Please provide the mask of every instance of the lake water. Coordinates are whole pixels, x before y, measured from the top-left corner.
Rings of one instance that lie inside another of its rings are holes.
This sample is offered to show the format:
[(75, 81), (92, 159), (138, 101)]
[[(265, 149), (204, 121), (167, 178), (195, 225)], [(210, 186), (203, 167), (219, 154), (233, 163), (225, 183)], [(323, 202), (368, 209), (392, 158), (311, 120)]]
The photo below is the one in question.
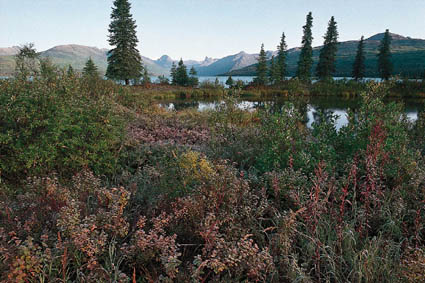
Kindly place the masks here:
[[(219, 82), (219, 83), (224, 85), (228, 78), (227, 76), (198, 76), (199, 82), (201, 83), (207, 81), (213, 83), (214, 83), (217, 78)], [(234, 81), (239, 80), (243, 81), (244, 83), (248, 83), (252, 82), (255, 77), (253, 76), (232, 76), (232, 78)], [(159, 80), (157, 76), (152, 76), (151, 79), (152, 82), (157, 83), (159, 82)], [(172, 80), (171, 79), (168, 75), (168, 79)]]
[[(201, 83), (207, 81), (214, 83), (217, 78), (219, 82), (219, 83), (224, 85), (228, 78), (228, 76), (198, 76), (199, 82)], [(256, 76), (231, 76), (234, 81), (240, 80), (244, 82), (245, 83), (249, 83), (253, 81), (255, 77)], [(382, 80), (378, 78), (366, 78), (363, 80), (368, 81), (376, 81), (378, 82)], [(159, 83), (159, 80), (157, 76), (151, 76), (151, 81), (155, 83)], [(332, 78), (335, 80), (340, 80), (347, 79), (349, 80), (353, 78), (337, 77)], [(167, 76), (170, 81), (172, 77)], [(291, 77), (287, 77), (287, 79), (291, 79)], [(317, 80), (313, 80), (314, 83)]]
[[(307, 126), (311, 128), (314, 121), (317, 121), (319, 112), (324, 112), (328, 115), (333, 114), (339, 116), (336, 120), (336, 128), (339, 129), (348, 124), (347, 111), (350, 109), (356, 110), (359, 106), (360, 100), (356, 99), (346, 99), (331, 97), (308, 97), (301, 104), (301, 108), (303, 112)], [(172, 101), (164, 101), (160, 103), (160, 106), (170, 111), (177, 111), (191, 108), (195, 108), (199, 111), (203, 111), (212, 110), (218, 107), (224, 101), (204, 100), (195, 101), (193, 100), (176, 100)], [(279, 98), (272, 100), (243, 100), (238, 103), (238, 107), (247, 111), (268, 107), (273, 111), (279, 111), (286, 102), (288, 102), (288, 99)], [(413, 122), (417, 120), (419, 111), (424, 111), (425, 99), (404, 99), (403, 102), (406, 116)], [(386, 102), (395, 101), (393, 100), (389, 100)]]

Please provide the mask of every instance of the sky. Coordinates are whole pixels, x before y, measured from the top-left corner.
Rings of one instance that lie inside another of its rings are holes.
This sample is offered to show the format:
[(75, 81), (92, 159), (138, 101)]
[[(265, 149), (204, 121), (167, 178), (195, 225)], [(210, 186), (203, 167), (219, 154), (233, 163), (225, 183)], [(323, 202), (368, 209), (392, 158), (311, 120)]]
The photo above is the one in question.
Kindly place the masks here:
[[(218, 58), (244, 51), (248, 53), (258, 53), (263, 42), (266, 50), (275, 50), (283, 31), (286, 35), (289, 48), (300, 46), (302, 35), (302, 27), (305, 23), (306, 14), (311, 10), (314, 20), (313, 26), (314, 46), (321, 45), (330, 17), (334, 15), (339, 27), (340, 41), (358, 39), (363, 35), (367, 38), (388, 28), (391, 32), (415, 38), (425, 38), (425, 0), (246, 0), (131, 0), (133, 17), (137, 24), (137, 34), (140, 42), (138, 48), (143, 56), (156, 59), (165, 54), (175, 58), (202, 60), (207, 56)], [(111, 48), (108, 43), (108, 28), (113, 0), (0, 0), (0, 47), (18, 46), (30, 42), (34, 43), (39, 52), (57, 45), (68, 44), (78, 44), (103, 48)]]

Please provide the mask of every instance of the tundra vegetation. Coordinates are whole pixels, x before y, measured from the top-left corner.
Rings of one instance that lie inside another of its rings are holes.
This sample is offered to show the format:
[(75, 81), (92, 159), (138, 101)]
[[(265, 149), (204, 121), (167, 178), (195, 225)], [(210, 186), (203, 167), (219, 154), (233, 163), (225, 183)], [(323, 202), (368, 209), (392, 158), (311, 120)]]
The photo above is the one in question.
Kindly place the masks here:
[[(424, 83), (417, 81), (388, 80), (383, 82), (333, 81), (328, 77), (337, 36), (335, 20), (330, 21), (328, 56), (323, 55), (320, 73), (326, 79), (311, 84), (311, 38), (312, 17), (311, 12), (307, 19), (298, 79), (284, 79), (286, 43), (283, 34), (275, 62), (274, 85), (267, 85), (268, 76), (263, 64), (258, 82), (248, 86), (229, 77), (227, 90), (218, 83), (197, 83), (195, 69), (189, 76), (182, 60), (173, 68), (172, 87), (164, 77), (161, 85), (151, 85), (146, 74), (141, 86), (125, 86), (100, 78), (93, 63), (88, 61), (83, 76), (68, 68), (62, 70), (37, 57), (31, 45), (22, 49), (18, 57), (17, 77), (0, 82), (0, 282), (391, 282), (423, 282), (425, 254), (425, 112), (420, 112), (415, 123), (408, 119), (401, 103), (383, 103), (387, 96), (423, 95)], [(321, 112), (311, 128), (305, 125), (305, 104), (303, 97), (309, 95), (341, 95), (361, 98), (360, 108), (348, 112), (348, 124), (337, 130), (335, 115)], [(192, 97), (219, 96), (224, 100), (217, 109), (201, 112), (193, 110), (169, 111), (157, 106), (155, 99), (169, 97)], [(238, 98), (245, 95), (289, 97), (288, 102), (278, 109), (272, 105), (249, 112), (238, 107)], [(125, 13), (114, 12), (111, 30), (117, 27), (122, 15), (130, 15), (126, 1), (116, 0), (115, 5), (124, 9)], [(108, 75), (127, 83), (134, 76), (111, 66)], [(136, 24), (129, 18), (130, 27)]]
[[(0, 215), (0, 279), (4, 282), (77, 282), (234, 281), (300, 282), (345, 281), (372, 282), (423, 281), (424, 243), (425, 189), (425, 114), (420, 112), (417, 122), (409, 121), (398, 103), (385, 104), (382, 100), (397, 88), (396, 82), (368, 83), (344, 82), (325, 82), (308, 85), (313, 90), (347, 88), (349, 84), (362, 100), (360, 108), (348, 115), (349, 124), (336, 131), (334, 116), (323, 114), (311, 128), (306, 127), (303, 118), (302, 82), (290, 80), (283, 84), (295, 88), (287, 93), (291, 100), (277, 111), (267, 107), (263, 110), (245, 111), (237, 107), (237, 95), (250, 91), (249, 87), (220, 89), (225, 102), (215, 110), (200, 112), (189, 110), (169, 112), (155, 105), (153, 90), (148, 86), (121, 86), (86, 72), (84, 76), (51, 66), (43, 72), (35, 72), (31, 80), (26, 79), (27, 69), (17, 79), (0, 81), (0, 155), (1, 180)], [(180, 87), (179, 92), (194, 95), (217, 91), (215, 84), (198, 88)]]

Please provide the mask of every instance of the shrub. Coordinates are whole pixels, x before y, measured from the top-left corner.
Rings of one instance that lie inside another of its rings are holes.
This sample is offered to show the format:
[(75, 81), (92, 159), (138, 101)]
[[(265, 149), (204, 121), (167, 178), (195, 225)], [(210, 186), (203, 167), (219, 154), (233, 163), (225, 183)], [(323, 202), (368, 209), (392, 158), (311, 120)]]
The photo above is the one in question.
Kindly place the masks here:
[(48, 84), (38, 80), (31, 82), (19, 80), (5, 81), (0, 83), (0, 126), (2, 130), (0, 134), (0, 165), (2, 178), (10, 182), (18, 182), (27, 176), (47, 174), (52, 171), (56, 171), (61, 175), (69, 176), (85, 167), (90, 167), (96, 174), (113, 173), (116, 160), (116, 152), (120, 144), (123, 134), (122, 122), (114, 112), (114, 108), (107, 96), (112, 90), (108, 83), (98, 82), (96, 86), (87, 86), (83, 80), (63, 78)]

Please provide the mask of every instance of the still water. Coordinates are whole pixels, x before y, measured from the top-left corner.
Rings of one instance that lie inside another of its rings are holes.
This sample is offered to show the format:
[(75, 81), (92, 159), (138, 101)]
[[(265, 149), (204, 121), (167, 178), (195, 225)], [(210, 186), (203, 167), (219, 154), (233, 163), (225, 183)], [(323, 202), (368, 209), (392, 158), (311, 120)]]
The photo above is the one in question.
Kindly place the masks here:
[[(198, 76), (198, 79), (200, 83), (208, 81), (206, 82), (209, 82), (214, 83), (216, 80), (217, 79), (220, 84), (224, 85), (228, 78), (227, 76)], [(232, 79), (235, 81), (240, 80), (244, 82), (244, 83), (248, 83), (252, 82), (255, 77), (253, 76), (232, 76)], [(152, 76), (151, 79), (152, 82), (157, 83), (159, 82), (159, 80), (157, 76)], [(167, 76), (169, 80), (171, 78)]]
[[(200, 83), (207, 81), (210, 82), (214, 83), (217, 79), (219, 83), (225, 86), (225, 82), (227, 81), (228, 77), (229, 76), (198, 76), (198, 79)], [(255, 76), (231, 76), (234, 81), (240, 80), (244, 82), (245, 84), (250, 83), (254, 80)], [(159, 83), (159, 78), (156, 76), (151, 76), (151, 81), (155, 83)], [(365, 78), (364, 81), (381, 81), (381, 79), (377, 78)], [(332, 78), (335, 80), (340, 80), (347, 79), (349, 80), (353, 78), (337, 77)], [(167, 77), (168, 79), (172, 79), (168, 76)], [(287, 77), (288, 80), (292, 77)], [(315, 82), (315, 80), (312, 81)]]
[[(336, 128), (339, 129), (348, 124), (347, 113), (349, 109), (355, 110), (359, 107), (360, 101), (359, 99), (346, 99), (331, 97), (310, 97), (301, 102), (301, 108), (303, 112), (307, 126), (311, 128), (313, 123), (319, 119), (319, 112), (323, 113), (337, 115), (336, 124)], [(177, 111), (191, 108), (195, 108), (199, 111), (215, 110), (224, 101), (210, 100), (182, 100), (164, 101), (159, 104), (162, 107), (170, 111)], [(248, 110), (249, 111), (268, 107), (273, 111), (279, 111), (284, 104), (288, 102), (288, 99), (277, 98), (279, 99), (267, 100), (240, 100), (237, 105), (240, 109)], [(404, 106), (406, 116), (413, 122), (417, 120), (419, 112), (424, 111), (425, 99), (405, 99), (401, 101)], [(396, 100), (387, 100), (388, 103)]]

